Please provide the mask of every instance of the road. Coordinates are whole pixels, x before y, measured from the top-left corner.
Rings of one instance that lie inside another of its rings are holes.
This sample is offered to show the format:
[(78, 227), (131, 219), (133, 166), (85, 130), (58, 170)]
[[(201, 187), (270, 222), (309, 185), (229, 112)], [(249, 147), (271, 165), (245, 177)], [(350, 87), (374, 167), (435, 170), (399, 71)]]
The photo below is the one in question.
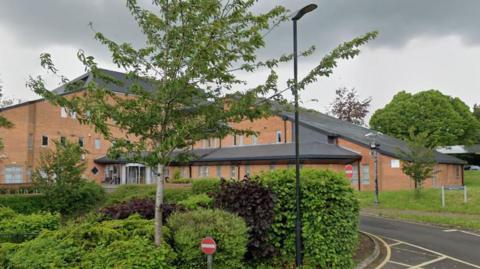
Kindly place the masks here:
[[(387, 243), (391, 246), (393, 260), (391, 265), (384, 268), (480, 268), (480, 235), (463, 231), (406, 222), (370, 216), (361, 216), (360, 224), (361, 230), (374, 234), (386, 239)], [(435, 262), (435, 266), (431, 265)]]

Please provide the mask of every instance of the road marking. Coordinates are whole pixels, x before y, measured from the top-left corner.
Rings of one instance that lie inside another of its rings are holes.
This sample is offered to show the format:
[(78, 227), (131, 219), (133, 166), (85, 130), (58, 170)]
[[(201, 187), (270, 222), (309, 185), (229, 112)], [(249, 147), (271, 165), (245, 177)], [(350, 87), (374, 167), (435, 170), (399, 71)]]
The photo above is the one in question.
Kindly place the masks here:
[(364, 233), (372, 237), (373, 237), (379, 241), (385, 246), (387, 253), (386, 257), (384, 259), (375, 269), (382, 269), (390, 259), (391, 255), (391, 250), (388, 244), (380, 237), (376, 235), (363, 231), (362, 232)]
[(397, 242), (389, 245), (390, 247), (398, 245), (403, 243), (400, 242)]
[(461, 230), (463, 231), (460, 231), (460, 232), (470, 235), (478, 237), (480, 237), (480, 234), (475, 233), (466, 231)]
[(417, 245), (395, 239), (389, 237), (383, 236), (384, 238), (392, 240), (397, 240), (395, 241), (401, 242), (407, 245), (408, 245), (424, 250), (438, 255), (439, 256), (444, 256), (444, 257), (466, 265), (472, 266), (472, 267), (480, 269), (480, 266), (452, 257), (439, 252), (422, 247)]
[(442, 230), (445, 232), (456, 232), (459, 230), (453, 229), (450, 229), (446, 230)]
[(403, 263), (390, 260), (390, 261), (387, 262), (391, 263), (403, 266), (410, 268), (412, 265), (407, 264)]
[(431, 264), (442, 260), (447, 259), (446, 255), (441, 257), (437, 258), (433, 260), (428, 261), (410, 268), (411, 269), (417, 269), (422, 267), (423, 266)]

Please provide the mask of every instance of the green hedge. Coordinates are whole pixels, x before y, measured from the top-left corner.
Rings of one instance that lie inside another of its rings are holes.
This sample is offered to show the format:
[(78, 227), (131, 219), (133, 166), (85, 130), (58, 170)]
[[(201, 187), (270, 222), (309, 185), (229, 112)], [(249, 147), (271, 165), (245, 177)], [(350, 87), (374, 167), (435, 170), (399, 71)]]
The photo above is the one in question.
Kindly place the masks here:
[[(353, 190), (344, 175), (326, 170), (302, 169), (301, 176), (301, 194), (302, 200), (301, 204), (303, 231), (304, 256), (305, 264), (318, 268), (353, 268), (353, 262), (352, 257), (357, 245), (359, 206)], [(288, 263), (294, 261), (295, 245), (295, 170), (277, 170), (261, 174), (260, 178), (275, 194), (275, 220), (270, 230), (270, 239), (280, 254), (281, 260)]]
[(233, 214), (219, 210), (197, 210), (184, 213), (176, 213), (169, 218), (167, 225), (170, 229), (171, 235), (169, 240), (174, 250), (178, 255), (175, 264), (179, 269), (202, 268), (206, 268), (206, 256), (200, 251), (199, 246), (201, 239), (207, 236), (211, 236), (217, 242), (217, 250), (213, 258), (214, 262), (214, 268), (219, 269), (228, 269), (243, 268), (243, 257), (246, 252), (247, 236), (247, 228), (243, 219)]
[(153, 245), (153, 221), (144, 220), (137, 216), (133, 216), (127, 219), (110, 221), (99, 223), (86, 223), (69, 225), (56, 231), (45, 231), (39, 236), (33, 240), (16, 245), (8, 244), (0, 244), (0, 268), (148, 268), (172, 268), (171, 263), (175, 257), (167, 243), (158, 248)]
[(46, 210), (45, 200), (42, 195), (25, 195), (20, 194), (16, 195), (0, 195), (0, 206), (6, 207), (10, 208), (19, 213), (28, 214), (34, 213)]
[(210, 195), (216, 192), (220, 189), (220, 179), (216, 178), (203, 178), (201, 179), (196, 179), (192, 181), (192, 192), (195, 194), (205, 194)]
[(201, 208), (211, 208), (213, 204), (213, 199), (206, 194), (196, 194), (198, 195), (193, 195), (184, 200), (178, 201), (178, 205), (190, 210), (195, 210)]
[[(154, 199), (156, 192), (156, 185), (121, 185), (114, 192), (107, 194), (107, 200), (104, 206), (109, 206), (134, 199), (142, 199), (149, 198)], [(189, 188), (178, 188), (174, 189), (165, 189), (164, 196), (164, 202), (176, 202), (187, 199), (188, 197), (192, 195), (192, 190)]]
[(43, 229), (51, 230), (55, 230), (59, 228), (60, 224), (60, 217), (58, 214), (44, 213), (36, 213), (28, 215), (19, 214), (8, 208), (0, 207), (0, 242), (19, 242), (35, 238)]

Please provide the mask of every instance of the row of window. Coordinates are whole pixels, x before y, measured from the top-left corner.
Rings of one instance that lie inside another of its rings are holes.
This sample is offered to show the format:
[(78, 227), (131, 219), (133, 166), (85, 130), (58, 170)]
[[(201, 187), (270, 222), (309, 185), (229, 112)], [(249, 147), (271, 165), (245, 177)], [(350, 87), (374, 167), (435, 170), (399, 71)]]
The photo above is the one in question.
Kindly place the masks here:
[[(220, 146), (220, 139), (218, 138), (213, 138), (209, 139), (204, 139), (202, 142), (202, 148), (215, 148)], [(236, 146), (243, 146), (244, 144), (244, 135), (236, 135), (234, 136), (233, 137), (233, 145)], [(280, 131), (276, 131), (275, 136), (275, 142), (278, 143), (282, 143), (282, 132)], [(252, 135), (250, 136), (251, 140), (251, 145), (257, 145), (258, 143), (258, 139), (257, 135)]]
[[(43, 147), (47, 147), (49, 144), (49, 137), (46, 135), (42, 135), (41, 140), (41, 146)], [(28, 149), (31, 150), (33, 149), (33, 135), (29, 135), (28, 140)], [(94, 141), (94, 146), (97, 150), (101, 149), (101, 139), (97, 138)], [(84, 147), (85, 145), (85, 141), (84, 137), (78, 137), (78, 145), (79, 143), (80, 147)], [(65, 136), (61, 136), (60, 138), (60, 142), (62, 143), (66, 143), (67, 139)]]

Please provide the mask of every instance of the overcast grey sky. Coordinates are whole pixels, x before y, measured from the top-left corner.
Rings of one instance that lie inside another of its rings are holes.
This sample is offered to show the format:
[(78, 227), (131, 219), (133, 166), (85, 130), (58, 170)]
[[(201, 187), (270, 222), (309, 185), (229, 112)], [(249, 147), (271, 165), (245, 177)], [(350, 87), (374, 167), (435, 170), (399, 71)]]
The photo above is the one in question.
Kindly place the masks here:
[[(333, 99), (335, 89), (339, 87), (355, 87), (362, 97), (373, 96), (372, 110), (383, 107), (399, 89), (414, 92), (433, 88), (462, 99), (468, 104), (480, 103), (480, 17), (480, 1), (476, 0), (334, 0), (312, 1), (286, 0), (278, 1), (262, 0), (256, 8), (262, 10), (281, 4), (294, 11), (307, 3), (315, 2), (320, 6), (316, 11), (304, 17), (299, 23), (299, 41), (301, 49), (315, 44), (319, 50), (314, 56), (300, 61), (300, 74), (304, 73), (337, 44), (369, 31), (377, 30), (381, 33), (378, 38), (362, 48), (362, 54), (353, 60), (342, 61), (331, 78), (323, 78), (301, 94), (305, 106), (323, 111)], [(127, 41), (139, 45), (143, 39), (122, 0), (44, 0), (40, 1), (20, 0), (2, 0), (0, 6), (0, 75), (5, 95), (28, 100), (37, 97), (23, 85), (29, 75), (44, 74), (39, 65), (38, 55), (43, 52), (50, 52), (61, 71), (72, 78), (83, 73), (83, 68), (76, 58), (77, 49), (82, 49), (95, 56), (105, 68), (116, 69), (109, 61), (109, 52), (95, 41), (87, 23), (92, 22), (95, 28), (118, 41)], [(287, 22), (266, 36), (267, 48), (261, 51), (261, 57), (277, 56), (292, 51), (291, 24)], [(282, 66), (280, 74), (283, 81), (291, 77), (292, 66)], [(253, 81), (259, 80), (260, 76), (249, 78)], [(49, 80), (49, 86), (55, 87), (53, 80)], [(310, 102), (309, 99), (318, 99), (320, 102)]]

